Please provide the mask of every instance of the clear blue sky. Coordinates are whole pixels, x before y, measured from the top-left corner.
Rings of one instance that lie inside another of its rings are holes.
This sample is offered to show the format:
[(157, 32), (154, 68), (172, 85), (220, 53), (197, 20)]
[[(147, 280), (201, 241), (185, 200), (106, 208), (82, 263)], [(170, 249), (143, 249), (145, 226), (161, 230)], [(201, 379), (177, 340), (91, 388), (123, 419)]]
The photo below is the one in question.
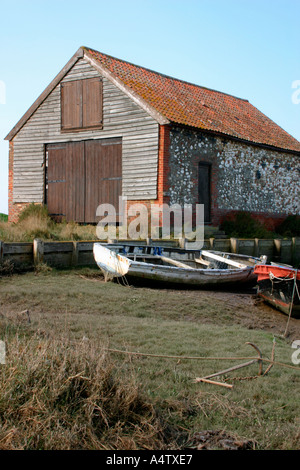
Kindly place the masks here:
[[(292, 97), (296, 90), (291, 87), (293, 83), (300, 80), (300, 0), (113, 0), (15, 0), (11, 2), (0, 0), (1, 25), (0, 30), (0, 41), (2, 53), (0, 72), (0, 212), (7, 213), (8, 143), (2, 140), (34, 101), (80, 46), (85, 45), (111, 55), (187, 81), (245, 98), (300, 141), (300, 104), (293, 103)], [(3, 99), (4, 84), (6, 93)]]

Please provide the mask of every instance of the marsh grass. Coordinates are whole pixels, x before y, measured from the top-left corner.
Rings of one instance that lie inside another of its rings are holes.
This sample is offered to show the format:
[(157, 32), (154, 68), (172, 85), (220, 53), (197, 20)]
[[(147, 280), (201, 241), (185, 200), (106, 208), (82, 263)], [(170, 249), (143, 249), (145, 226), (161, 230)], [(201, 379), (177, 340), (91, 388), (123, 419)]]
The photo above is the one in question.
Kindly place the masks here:
[(125, 377), (121, 362), (116, 364), (97, 343), (85, 340), (75, 341), (64, 335), (46, 336), (39, 331), (34, 334), (24, 333), (19, 326), (13, 334), (11, 330), (5, 341), (9, 344), (5, 366), (0, 367), (0, 450), (73, 450), (134, 449), (161, 448), (166, 447), (165, 437), (166, 427), (150, 400), (143, 395), (136, 383), (134, 375), (127, 370)]
[[(237, 322), (233, 304), (227, 306), (220, 295), (203, 292), (185, 293), (169, 290), (127, 287), (114, 283), (104, 283), (98, 271), (87, 269), (74, 271), (52, 271), (9, 276), (0, 281), (0, 339), (5, 339), (7, 346), (7, 362), (0, 370), (0, 449), (172, 449), (189, 447), (194, 434), (202, 430), (222, 430), (238, 439), (248, 439), (256, 449), (299, 449), (299, 387), (300, 381), (299, 372), (274, 366), (266, 377), (257, 377), (258, 369), (257, 364), (220, 378), (234, 385), (232, 390), (194, 382), (195, 377), (204, 376), (235, 364), (231, 361), (208, 360), (203, 361), (163, 358), (164, 355), (218, 357), (253, 356), (254, 350), (244, 343), (251, 341), (260, 346), (265, 358), (270, 357), (273, 341), (273, 333), (252, 325), (250, 329)], [(292, 351), (289, 340), (276, 338), (276, 360), (290, 364)], [(110, 352), (114, 349), (159, 354), (163, 357), (146, 357)], [(254, 314), (247, 302), (237, 308), (249, 308), (248, 315)], [(24, 309), (29, 309), (31, 319), (25, 314)]]
[(92, 225), (82, 225), (72, 222), (65, 222), (57, 223), (50, 218), (46, 207), (34, 204), (31, 204), (23, 210), (17, 223), (9, 223), (6, 218), (0, 218), (0, 240), (8, 242), (27, 242), (31, 241), (35, 238), (39, 238), (45, 240), (96, 240), (96, 227)]
[(70, 222), (69, 223), (63, 222), (58, 224), (50, 220), (46, 220), (36, 216), (31, 216), (27, 219), (15, 224), (0, 221), (0, 240), (8, 242), (29, 242), (36, 238), (39, 238), (45, 240), (62, 241), (75, 240), (96, 240), (96, 230), (95, 226), (89, 225), (81, 225)]

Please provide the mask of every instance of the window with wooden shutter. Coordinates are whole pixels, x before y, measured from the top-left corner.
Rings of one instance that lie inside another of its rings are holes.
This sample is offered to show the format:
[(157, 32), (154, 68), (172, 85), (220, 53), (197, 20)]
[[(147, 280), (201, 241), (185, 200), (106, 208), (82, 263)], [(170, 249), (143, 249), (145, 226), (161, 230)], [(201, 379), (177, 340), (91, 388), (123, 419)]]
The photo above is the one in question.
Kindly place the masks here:
[(82, 126), (82, 111), (81, 113), (82, 104), (81, 81), (69, 81), (61, 84), (61, 126), (62, 130), (71, 130), (83, 127)]
[(65, 82), (61, 83), (61, 129), (64, 131), (77, 131), (75, 130), (102, 128), (102, 80), (98, 78), (91, 78), (93, 79), (88, 79)]
[(82, 81), (82, 109), (83, 113), (82, 116), (83, 124), (82, 122), (84, 128), (98, 128), (102, 126), (102, 81), (97, 78), (95, 79), (87, 79)]

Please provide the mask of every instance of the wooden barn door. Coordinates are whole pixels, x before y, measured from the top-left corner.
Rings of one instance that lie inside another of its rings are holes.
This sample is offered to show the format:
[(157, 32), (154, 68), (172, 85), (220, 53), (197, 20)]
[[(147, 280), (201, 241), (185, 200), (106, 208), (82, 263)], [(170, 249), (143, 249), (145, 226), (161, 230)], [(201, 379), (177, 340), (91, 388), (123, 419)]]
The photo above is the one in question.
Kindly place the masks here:
[(80, 222), (84, 221), (84, 178), (81, 177), (84, 175), (84, 152), (83, 154), (84, 144), (81, 142), (71, 143), (53, 144), (47, 145), (46, 154), (47, 161), (46, 186), (46, 202), (49, 213), (55, 220), (60, 221), (65, 218), (68, 221), (72, 220)]
[(211, 183), (211, 165), (208, 163), (199, 163), (198, 178), (198, 204), (204, 204), (204, 223), (209, 223), (211, 215), (210, 213), (211, 195), (211, 189), (210, 191)]
[(67, 183), (66, 192), (67, 196), (66, 201), (66, 221), (84, 222), (85, 212), (84, 202), (85, 194), (85, 183), (84, 174), (85, 170), (84, 153), (84, 142), (68, 142), (66, 150), (66, 160), (65, 164), (66, 168), (66, 177)]
[(105, 203), (113, 205), (116, 211), (118, 222), (119, 201), (119, 197), (122, 193), (122, 146), (120, 141), (116, 139), (110, 139), (106, 140), (91, 140), (85, 142), (85, 163), (86, 179), (85, 202), (85, 223), (92, 223), (97, 221), (96, 214), (97, 207), (101, 204)]
[(118, 212), (119, 197), (122, 193), (122, 148), (121, 141), (116, 139), (104, 140), (95, 140), (57, 144), (48, 144), (46, 150), (47, 167), (46, 176), (46, 203), (48, 207), (49, 214), (58, 221), (64, 218), (68, 221), (73, 221), (83, 223), (97, 223), (96, 211), (98, 206), (103, 203), (113, 204)]
[(45, 201), (47, 205), (49, 213), (55, 220), (59, 221), (66, 217), (67, 201), (66, 186), (67, 188), (66, 179), (66, 159), (65, 157), (67, 144), (52, 144), (47, 146), (46, 151), (46, 182)]

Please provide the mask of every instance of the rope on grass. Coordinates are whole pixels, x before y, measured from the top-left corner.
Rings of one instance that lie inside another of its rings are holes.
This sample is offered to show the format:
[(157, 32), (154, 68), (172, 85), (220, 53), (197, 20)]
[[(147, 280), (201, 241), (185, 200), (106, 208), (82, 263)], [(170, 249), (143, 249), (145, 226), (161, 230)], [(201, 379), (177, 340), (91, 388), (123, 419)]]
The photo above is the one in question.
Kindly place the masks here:
[(200, 356), (187, 356), (165, 355), (155, 354), (135, 352), (109, 348), (105, 348), (105, 351), (123, 354), (139, 356), (148, 357), (152, 357), (168, 359), (189, 360), (256, 360), (269, 363), (269, 364), (276, 365), (296, 370), (300, 371), (300, 367), (296, 367), (288, 364), (270, 360), (262, 357), (222, 357)]

